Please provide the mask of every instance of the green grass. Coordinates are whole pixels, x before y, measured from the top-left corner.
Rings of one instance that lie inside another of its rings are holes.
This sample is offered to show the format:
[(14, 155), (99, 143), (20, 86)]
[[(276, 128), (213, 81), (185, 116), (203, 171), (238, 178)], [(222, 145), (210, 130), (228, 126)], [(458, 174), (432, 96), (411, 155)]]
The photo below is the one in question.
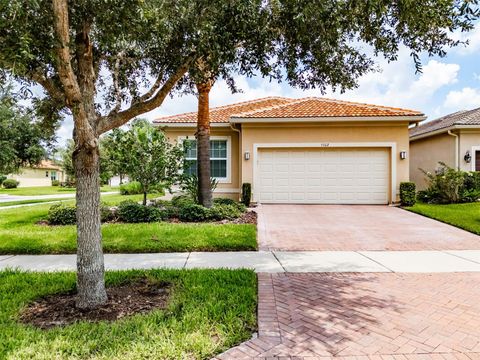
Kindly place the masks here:
[[(0, 195), (3, 194), (22, 196), (50, 195), (61, 194), (75, 193), (75, 188), (66, 188), (58, 186), (44, 186), (42, 187), (22, 187), (11, 189), (0, 188)], [(102, 186), (101, 189), (102, 192), (118, 191), (118, 187)]]
[(33, 359), (127, 359), (208, 359), (249, 338), (256, 327), (256, 275), (250, 270), (154, 270), (149, 271), (107, 272), (106, 277), (107, 285), (120, 284), (143, 275), (159, 280), (167, 281), (173, 284), (173, 293), (167, 308), (142, 315), (127, 317), (113, 323), (103, 322), (97, 323), (79, 322), (68, 326), (46, 330), (41, 330), (18, 322), (19, 313), (24, 306), (40, 297), (74, 289), (75, 285), (75, 273), (31, 273), (8, 271), (0, 272), (0, 359), (12, 360)]
[[(168, 252), (203, 251), (223, 251), (256, 250), (256, 229), (254, 225), (219, 224), (181, 224), (160, 222), (145, 224), (103, 224), (102, 229), (104, 251), (108, 253)], [(75, 226), (52, 226), (36, 225), (38, 221), (46, 219), (48, 210), (51, 204), (45, 204), (35, 206), (0, 210), (0, 254), (63, 254), (76, 252), (76, 231)], [(140, 200), (142, 195), (125, 196), (117, 195), (109, 195), (104, 197), (104, 202), (115, 205), (120, 200), (130, 198)], [(73, 203), (72, 199), (65, 203)]]
[(405, 209), (446, 223), (480, 235), (480, 203), (476, 202), (477, 203), (454, 204), (442, 205), (418, 203), (411, 207)]
[(23, 200), (17, 201), (1, 202), (0, 204), (0, 208), (3, 207), (18, 205), (31, 204), (37, 204), (54, 201), (59, 201), (64, 199), (38, 199), (36, 200)]

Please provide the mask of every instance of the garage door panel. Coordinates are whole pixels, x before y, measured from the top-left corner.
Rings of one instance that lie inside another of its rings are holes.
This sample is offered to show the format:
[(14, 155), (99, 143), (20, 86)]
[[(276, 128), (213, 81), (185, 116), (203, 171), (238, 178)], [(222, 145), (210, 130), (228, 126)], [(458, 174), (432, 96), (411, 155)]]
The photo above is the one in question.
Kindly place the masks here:
[(388, 200), (389, 176), (389, 152), (385, 149), (372, 150), (352, 149), (261, 149), (258, 154), (258, 174), (256, 182), (258, 188), (254, 191), (259, 202), (298, 203), (353, 204), (386, 204)]

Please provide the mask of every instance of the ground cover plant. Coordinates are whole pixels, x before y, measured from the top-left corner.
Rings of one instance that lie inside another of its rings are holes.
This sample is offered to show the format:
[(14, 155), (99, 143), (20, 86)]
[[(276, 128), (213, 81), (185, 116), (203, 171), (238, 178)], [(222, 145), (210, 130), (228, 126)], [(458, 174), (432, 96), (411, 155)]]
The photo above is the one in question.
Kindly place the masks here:
[(256, 275), (250, 270), (154, 270), (148, 271), (106, 272), (106, 287), (125, 285), (146, 277), (150, 283), (161, 282), (169, 284), (168, 297), (165, 304), (161, 304), (160, 308), (140, 314), (124, 317), (116, 321), (89, 322), (85, 321), (44, 330), (32, 325), (25, 325), (21, 319), (22, 312), (29, 304), (46, 296), (73, 291), (75, 287), (75, 273), (30, 273), (11, 271), (0, 271), (0, 358), (9, 360), (36, 359), (168, 359), (208, 359), (249, 338), (256, 327)]

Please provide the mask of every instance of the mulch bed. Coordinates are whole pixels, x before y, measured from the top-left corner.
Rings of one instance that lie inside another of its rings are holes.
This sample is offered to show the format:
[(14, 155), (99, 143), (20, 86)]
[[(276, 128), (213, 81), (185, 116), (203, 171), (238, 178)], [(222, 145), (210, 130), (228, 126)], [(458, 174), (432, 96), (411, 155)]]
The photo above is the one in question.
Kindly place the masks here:
[(229, 223), (238, 224), (252, 224), (256, 225), (257, 223), (257, 213), (253, 211), (247, 211), (240, 217), (234, 220), (230, 221), (229, 222)]
[(22, 313), (20, 317), (21, 322), (43, 329), (47, 329), (59, 326), (65, 326), (80, 321), (98, 322), (99, 321), (114, 321), (130, 315), (147, 313), (153, 310), (166, 308), (169, 297), (171, 288), (171, 284), (164, 282), (154, 282), (146, 279), (142, 279), (133, 283), (107, 288), (108, 299), (106, 304), (98, 308), (90, 310), (83, 310), (75, 307), (75, 301), (76, 293), (72, 292), (61, 294), (52, 295), (41, 299), (29, 305)]

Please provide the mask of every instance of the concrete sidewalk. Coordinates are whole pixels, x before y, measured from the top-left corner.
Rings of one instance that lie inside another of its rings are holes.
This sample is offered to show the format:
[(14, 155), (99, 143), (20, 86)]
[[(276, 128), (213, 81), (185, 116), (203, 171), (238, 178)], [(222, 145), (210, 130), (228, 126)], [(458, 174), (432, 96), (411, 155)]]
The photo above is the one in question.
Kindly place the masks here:
[[(105, 265), (107, 270), (146, 269), (159, 268), (185, 269), (198, 268), (246, 268), (253, 269), (257, 272), (270, 273), (300, 273), (310, 272), (315, 273), (338, 272), (373, 273), (382, 272), (431, 273), (442, 272), (480, 272), (480, 250), (461, 250), (457, 251), (315, 251), (293, 252), (271, 251), (247, 252), (204, 252), (129, 254), (105, 254)], [(48, 271), (75, 270), (76, 264), (76, 255), (5, 255), (0, 257), (0, 270), (12, 268), (35, 271)]]

